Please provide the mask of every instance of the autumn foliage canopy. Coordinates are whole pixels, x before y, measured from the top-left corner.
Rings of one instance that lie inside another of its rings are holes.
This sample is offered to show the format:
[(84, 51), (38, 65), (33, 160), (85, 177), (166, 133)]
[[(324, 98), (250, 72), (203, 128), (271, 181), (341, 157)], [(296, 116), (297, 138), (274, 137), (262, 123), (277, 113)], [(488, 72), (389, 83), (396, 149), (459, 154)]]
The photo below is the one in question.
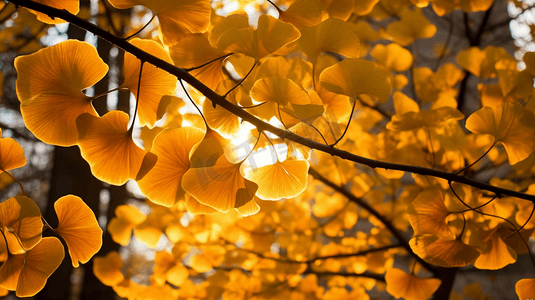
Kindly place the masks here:
[[(516, 262), (521, 255), (531, 256), (529, 238), (535, 235), (535, 95), (534, 91), (535, 53), (514, 56), (510, 46), (470, 44), (460, 48), (436, 41), (438, 22), (461, 11), (465, 18), (482, 18), (481, 31), (492, 10), (506, 1), (478, 0), (279, 0), (275, 1), (143, 0), (97, 0), (97, 22), (77, 0), (8, 0), (0, 9), (16, 12), (2, 30), (15, 32), (25, 18), (44, 26), (67, 22), (99, 37), (98, 43), (109, 43), (122, 50), (121, 82), (105, 93), (94, 94), (87, 92), (114, 68), (101, 58), (94, 43), (69, 39), (44, 47), (32, 44), (19, 46), (13, 65), (17, 73), (15, 89), (25, 127), (41, 142), (59, 147), (78, 147), (95, 178), (115, 187), (134, 181), (147, 200), (118, 206), (105, 228), (115, 242), (132, 251), (140, 245), (152, 249), (151, 266), (140, 274), (125, 266), (124, 254), (114, 251), (98, 257), (103, 232), (93, 210), (77, 195), (65, 195), (54, 203), (59, 226), (52, 228), (20, 182), (20, 195), (0, 201), (0, 296), (12, 291), (21, 298), (36, 295), (68, 254), (74, 268), (93, 259), (93, 274), (120, 296), (129, 299), (360, 299), (390, 297), (408, 299), (463, 299), (451, 290), (457, 269), (499, 270)], [(0, 140), (0, 170), (17, 182), (11, 171), (27, 164), (22, 146), (8, 135)], [(129, 90), (132, 100), (131, 110), (112, 109), (100, 114), (93, 106), (118, 90)], [(535, 278), (531, 275), (510, 286), (521, 300), (535, 297)], [(471, 109), (466, 107), (465, 92), (470, 88), (477, 90)], [(466, 31), (484, 35), (466, 21)], [(507, 5), (527, 9), (522, 2), (512, 1)]]

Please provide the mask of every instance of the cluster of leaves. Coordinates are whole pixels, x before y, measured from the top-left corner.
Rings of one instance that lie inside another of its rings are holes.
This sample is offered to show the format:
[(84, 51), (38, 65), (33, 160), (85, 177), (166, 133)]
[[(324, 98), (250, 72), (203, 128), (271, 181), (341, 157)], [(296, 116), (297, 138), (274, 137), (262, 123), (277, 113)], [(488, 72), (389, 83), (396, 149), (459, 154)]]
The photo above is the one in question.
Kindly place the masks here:
[[(37, 204), (31, 199), (27, 197), (21, 184), (23, 195), (10, 198), (0, 203), (0, 232), (3, 236), (0, 240), (0, 259), (3, 263), (0, 269), (0, 295), (5, 296), (10, 291), (16, 291), (16, 295), (20, 297), (27, 297), (34, 296), (44, 287), (47, 280), (58, 267), (64, 259), (64, 247), (59, 239), (53, 236), (42, 237), (43, 231), (49, 229), (55, 234), (60, 236), (67, 244), (73, 267), (78, 267), (80, 263), (86, 263), (97, 253), (102, 244), (102, 232), (92, 211), (79, 197), (72, 195), (63, 196), (55, 202), (54, 206), (59, 222), (58, 228), (53, 228), (45, 221)], [(0, 143), (0, 170), (11, 176), (7, 171), (24, 166), (26, 162), (22, 147), (12, 138), (1, 138)]]
[[(459, 51), (454, 61), (435, 69), (413, 65), (415, 57), (406, 47), (418, 40), (432, 38), (438, 29), (421, 12), (429, 5), (439, 17), (461, 8), (466, 13), (489, 10), (494, 1), (376, 1), (311, 0), (269, 1), (260, 5), (238, 0), (238, 12), (222, 17), (220, 2), (204, 0), (158, 1), (108, 0), (113, 7), (124, 10), (140, 4), (153, 14), (150, 22), (158, 22), (156, 40), (105, 36), (128, 44), (148, 57), (125, 49), (123, 74), (124, 80), (117, 89), (128, 89), (137, 100), (133, 116), (115, 110), (100, 116), (91, 105), (105, 95), (88, 96), (82, 92), (104, 78), (109, 69), (92, 44), (70, 40), (15, 58), (16, 90), (25, 125), (40, 141), (57, 146), (78, 146), (96, 178), (113, 185), (121, 185), (133, 178), (149, 201), (150, 214), (142, 214), (135, 206), (119, 206), (107, 227), (115, 242), (128, 246), (132, 235), (152, 249), (162, 240), (168, 240), (170, 251), (157, 251), (149, 286), (134, 281), (135, 272), (124, 272), (122, 257), (115, 251), (94, 260), (94, 274), (123, 297), (131, 299), (161, 298), (256, 299), (288, 297), (292, 299), (367, 298), (372, 289), (407, 299), (429, 299), (442, 284), (441, 268), (465, 267), (496, 270), (516, 262), (518, 254), (530, 253), (526, 240), (534, 233), (533, 202), (505, 196), (533, 194), (535, 136), (534, 55), (524, 55), (525, 70), (519, 72), (516, 60), (502, 48), (490, 46), (483, 49), (473, 47)], [(2, 203), (11, 219), (0, 215), (8, 254), (0, 272), (0, 286), (26, 297), (36, 293), (59, 264), (50, 262), (37, 279), (25, 264), (63, 260), (57, 238), (40, 238), (43, 225), (36, 205), (23, 195)], [(92, 212), (76, 197), (58, 199), (60, 226), (53, 230), (65, 239), (75, 266), (88, 260), (100, 247), (100, 233)], [(481, 108), (466, 118), (465, 129), (459, 121), (466, 117), (458, 108), (459, 84), (469, 72), (482, 80), (479, 85)], [(515, 165), (508, 178), (492, 178), (489, 185), (461, 184), (465, 173), (472, 176), (501, 165)], [(12, 0), (15, 4), (30, 7), (42, 23), (62, 22), (58, 17), (71, 15), (23, 0)], [(521, 300), (535, 294), (535, 279), (520, 279), (515, 288)], [(77, 14), (78, 1), (34, 1)], [(351, 154), (366, 158), (386, 169), (374, 169), (358, 164)], [(186, 113), (185, 101), (178, 97), (177, 83), (183, 95), (200, 114)], [(39, 249), (56, 245), (58, 255), (47, 259)], [(252, 7), (260, 14), (254, 27), (244, 7)], [(419, 175), (404, 176), (407, 169), (398, 164), (421, 167)], [(139, 137), (144, 147), (134, 142), (135, 122), (142, 126)], [(27, 231), (11, 229), (24, 220), (32, 224)], [(96, 238), (88, 247), (83, 230), (89, 230)], [(63, 209), (73, 205), (80, 222)], [(414, 234), (409, 242), (402, 236), (411, 226)], [(94, 34), (100, 32), (72, 16)], [(370, 27), (369, 18), (385, 26)], [(147, 62), (147, 57), (159, 59), (154, 64)], [(387, 111), (389, 100), (394, 112)]]

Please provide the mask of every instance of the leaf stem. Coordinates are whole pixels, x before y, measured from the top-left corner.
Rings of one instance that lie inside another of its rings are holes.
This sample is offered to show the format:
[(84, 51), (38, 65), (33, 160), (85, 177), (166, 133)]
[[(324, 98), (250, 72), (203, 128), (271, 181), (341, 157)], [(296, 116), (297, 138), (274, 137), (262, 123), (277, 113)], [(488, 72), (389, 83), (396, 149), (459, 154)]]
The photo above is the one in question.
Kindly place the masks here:
[(189, 72), (194, 70), (199, 69), (212, 63), (219, 60), (224, 59), (229, 56), (233, 55), (235, 53), (230, 53), (228, 54), (227, 54), (209, 61), (199, 66), (185, 69), (185, 70)]
[(349, 128), (352, 118), (352, 116), (354, 112), (357, 100), (356, 97), (353, 99), (354, 101), (347, 125), (342, 135), (331, 145), (329, 146), (332, 148), (337, 144), (340, 142), (347, 132), (348, 128)]
[(490, 151), (496, 145), (497, 141), (494, 141), (494, 142), (486, 152), (480, 157), (475, 161), (469, 165), (465, 167), (459, 171), (455, 173), (457, 175), (461, 173), (467, 169), (468, 169), (477, 163), (487, 155)]
[(154, 19), (156, 15), (154, 13), (153, 15), (149, 21), (140, 29), (134, 33), (129, 36), (123, 39), (126, 41), (130, 40), (132, 38), (144, 30)]
[(132, 136), (136, 115), (137, 117), (137, 112), (139, 103), (140, 87), (141, 82), (143, 65), (144, 65), (145, 61), (141, 60), (140, 62), (141, 62), (138, 80), (137, 90), (136, 103), (135, 108), (134, 115), (132, 119), (132, 123), (129, 129), (130, 136)]
[(0, 171), (5, 172), (7, 174), (14, 180), (18, 183), (21, 189), (23, 195), (26, 196), (27, 196), (27, 195), (21, 182), (10, 173), (7, 171), (3, 171), (5, 170), (0, 169)]
[[(223, 95), (224, 98), (226, 98), (230, 92), (231, 92), (243, 83), (246, 79), (251, 73), (255, 67), (258, 63), (258, 62), (256, 59), (253, 65), (246, 75), (232, 88)], [(215, 107), (215, 102), (214, 105)]]
[(207, 130), (210, 128), (202, 112), (190, 95), (188, 91), (186, 89), (182, 81), (183, 80), (179, 80), (180, 83), (182, 87), (188, 98), (193, 105), (197, 110), (201, 116), (204, 122), (207, 129)]

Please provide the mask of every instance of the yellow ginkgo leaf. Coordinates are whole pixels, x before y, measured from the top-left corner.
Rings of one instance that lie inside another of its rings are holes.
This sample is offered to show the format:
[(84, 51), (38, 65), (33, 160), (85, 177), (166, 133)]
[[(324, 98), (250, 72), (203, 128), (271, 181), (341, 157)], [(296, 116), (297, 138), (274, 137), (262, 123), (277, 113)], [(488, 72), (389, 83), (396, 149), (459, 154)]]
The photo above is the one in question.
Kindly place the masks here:
[(244, 178), (240, 172), (240, 164), (234, 164), (228, 161), (226, 156), (222, 155), (211, 165), (196, 167), (192, 160), (191, 168), (185, 174), (182, 179), (182, 188), (202, 204), (209, 206), (221, 212), (227, 212), (232, 208), (238, 208), (249, 202), (254, 196), (258, 188), (257, 184)]
[(22, 254), (9, 256), (8, 260), (4, 263), (0, 269), (0, 286), (9, 290), (16, 291), (17, 297), (31, 297), (38, 293), (45, 285), (48, 278), (59, 266), (63, 260), (64, 256), (64, 250), (60, 241), (54, 237), (45, 237), (32, 249)]
[(436, 109), (432, 109), (425, 111), (419, 111), (418, 105), (414, 106), (415, 102), (400, 92), (396, 92), (394, 95), (395, 103), (397, 110), (407, 112), (400, 114), (396, 113), (396, 115), (392, 116), (391, 120), (387, 125), (387, 129), (395, 131), (406, 131), (424, 127), (432, 127), (441, 126), (448, 122), (463, 119), (464, 115), (458, 110), (452, 107), (440, 107)]
[(209, 41), (212, 47), (217, 47), (219, 39), (224, 32), (228, 30), (235, 29), (249, 28), (249, 24), (248, 15), (245, 13), (234, 13), (222, 19), (218, 22), (214, 24), (214, 27), (210, 30), (209, 37)]
[(54, 237), (45, 237), (31, 250), (24, 254), (24, 263), (19, 276), (17, 285), (16, 294), (19, 297), (28, 297), (33, 296), (44, 287), (48, 278), (60, 265), (64, 258), (64, 248), (60, 241)]
[[(157, 120), (157, 114), (160, 101), (164, 95), (174, 95), (177, 81), (176, 77), (161, 69), (147, 63), (144, 63), (139, 90), (138, 109), (139, 122), (141, 126), (147, 125), (151, 129)], [(122, 85), (130, 90), (136, 98), (138, 95), (139, 71), (141, 65), (141, 61), (131, 54), (127, 52), (124, 59), (124, 74), (125, 80)], [(171, 59), (168, 53), (161, 45), (154, 41), (150, 40), (142, 40), (137, 38), (130, 41), (133, 45), (167, 62), (171, 63)]]
[(535, 292), (535, 278), (531, 278), (527, 279), (522, 279), (518, 281), (515, 285), (515, 289), (516, 293), (520, 300), (530, 299)]
[(386, 102), (390, 95), (391, 89), (391, 81), (385, 71), (375, 64), (366, 60), (355, 58), (348, 58), (332, 66), (325, 69), (320, 76), (320, 83), (328, 90), (332, 92), (345, 95), (354, 98), (364, 94), (372, 97), (377, 101), (381, 103)]
[(215, 60), (224, 56), (226, 52), (213, 47), (209, 44), (208, 36), (204, 34), (189, 34), (184, 37), (181, 42), (176, 44), (169, 48), (169, 53), (175, 65), (182, 68), (193, 68), (198, 67), (212, 61), (214, 61), (203, 67), (190, 71), (191, 76), (192, 75), (212, 89), (217, 88), (218, 84), (225, 79), (223, 72), (223, 65), (224, 59)]
[(43, 224), (41, 218), (41, 213), (39, 208), (32, 199), (25, 196), (17, 196), (0, 203), (0, 227), (8, 237), (8, 246), (11, 253), (16, 254), (32, 249), (34, 247), (41, 241)]
[(238, 211), (238, 213), (244, 217), (245, 217), (256, 214), (257, 213), (260, 211), (260, 207), (255, 199), (253, 198), (245, 204), (239, 207), (235, 207), (236, 211)]
[(499, 80), (499, 84), (502, 90), (502, 94), (513, 99), (522, 99), (529, 98), (533, 91), (533, 79), (531, 74), (526, 70), (520, 72), (517, 68), (517, 62), (513, 60), (502, 59), (495, 64), (496, 71), (498, 75)]
[(235, 29), (228, 29), (222, 33), (217, 42), (217, 48), (221, 49), (227, 52), (241, 53), (251, 57), (257, 61), (266, 56), (270, 55), (284, 46), (296, 40), (300, 37), (300, 32), (292, 25), (279, 20), (269, 15), (265, 14), (259, 17), (257, 30), (250, 27)]
[(39, 139), (45, 143), (62, 146), (70, 146), (75, 145), (78, 138), (78, 132), (76, 128), (76, 118), (85, 112), (97, 116), (96, 112), (91, 104), (92, 98), (85, 96), (81, 91), (93, 85), (103, 78), (108, 71), (108, 67), (98, 55), (97, 50), (88, 43), (73, 40), (69, 40), (53, 46), (45, 48), (31, 55), (19, 56), (15, 59), (15, 67), (18, 73), (16, 84), (17, 95), (21, 103), (21, 111), (26, 127)]
[(282, 106), (288, 105), (289, 103), (301, 105), (310, 104), (310, 100), (306, 91), (296, 83), (289, 79), (276, 76), (268, 77), (256, 81), (250, 92), (251, 98), (259, 102), (266, 102), (270, 101)]
[(506, 244), (500, 236), (498, 230), (492, 230), (488, 235), (485, 241), (485, 246), (481, 254), (474, 263), (474, 266), (479, 269), (484, 269), (497, 270), (515, 262), (517, 258), (517, 254), (511, 247)]
[(89, 261), (100, 249), (102, 245), (102, 231), (93, 212), (81, 198), (73, 195), (67, 195), (57, 200), (54, 204), (54, 208), (58, 217), (58, 226), (54, 231), (62, 237), (67, 245), (70, 256), (72, 261), (73, 267), (79, 267), (79, 262), (84, 263)]
[(286, 11), (279, 10), (279, 17), (282, 21), (293, 24), (296, 28), (301, 29), (307, 27), (314, 26), (318, 24), (322, 21), (322, 15), (324, 8), (320, 0), (296, 0), (290, 5)]
[[(209, 127), (216, 131), (224, 137), (230, 139), (237, 136), (241, 127), (240, 118), (220, 106), (213, 107), (211, 100), (206, 99), (203, 104), (203, 112)], [(236, 83), (231, 80), (225, 80), (220, 83), (216, 91), (218, 94), (222, 95), (233, 88), (234, 88), (226, 97), (226, 99), (234, 104), (240, 103), (243, 98), (247, 96), (242, 86), (235, 87)]]
[(441, 284), (441, 280), (434, 278), (421, 278), (412, 274), (408, 274), (401, 270), (396, 268), (392, 268), (387, 270), (385, 275), (386, 289), (389, 294), (397, 298), (402, 298), (406, 300), (425, 300), (429, 299)]
[(111, 219), (108, 225), (107, 229), (111, 236), (114, 241), (120, 244), (125, 246), (129, 244), (133, 228), (145, 221), (146, 216), (140, 212), (137, 208), (127, 205), (119, 205), (115, 210), (115, 217)]
[(386, 46), (381, 44), (377, 44), (370, 53), (376, 62), (380, 65), (384, 66), (385, 70), (389, 71), (401, 72), (407, 70), (412, 65), (413, 59), (411, 52), (395, 43), (391, 43)]
[(157, 158), (154, 154), (143, 150), (136, 145), (131, 136), (132, 132), (127, 129), (128, 123), (128, 115), (120, 111), (111, 111), (102, 117), (98, 117), (88, 114), (81, 115), (76, 122), (80, 137), (78, 144), (82, 156), (90, 165), (92, 174), (98, 179), (114, 185), (122, 185), (129, 179), (140, 179), (153, 167), (156, 162)]
[(292, 198), (297, 196), (305, 190), (308, 182), (308, 173), (309, 163), (305, 160), (299, 160), (287, 159), (282, 162), (278, 161), (274, 164), (256, 168), (250, 165), (244, 164), (243, 170), (245, 177), (258, 185), (257, 195), (260, 199), (267, 200), (279, 200), (283, 198)]
[(465, 266), (473, 262), (481, 254), (475, 247), (465, 244), (459, 239), (438, 238), (437, 236), (425, 234), (425, 235), (413, 237), (409, 242), (411, 248), (414, 252), (416, 254), (425, 261), (438, 266), (447, 267), (460, 267)]
[(375, 6), (379, 1), (380, 0), (361, 0), (359, 1), (355, 1), (354, 4), (353, 13), (354, 13), (360, 16), (366, 15), (372, 11)]
[(360, 53), (360, 42), (354, 30), (348, 23), (336, 18), (330, 18), (315, 26), (301, 30), (301, 36), (298, 42), (300, 49), (314, 62), (322, 52), (333, 52), (352, 58), (359, 57)]
[(115, 251), (111, 251), (104, 257), (95, 257), (93, 261), (93, 272), (98, 279), (104, 284), (108, 286), (114, 286), (120, 283), (124, 280), (124, 276), (121, 271), (121, 268), (123, 263), (119, 253)]
[(110, 0), (110, 4), (119, 9), (126, 9), (138, 5), (142, 5), (149, 8), (158, 18), (159, 24), (159, 36), (165, 45), (170, 46), (175, 44), (180, 41), (183, 36), (190, 33), (202, 33), (207, 30), (210, 22), (211, 8), (210, 1), (206, 0), (164, 0), (160, 1), (144, 0)]
[(450, 12), (455, 9), (462, 9), (466, 13), (478, 11), (487, 11), (491, 6), (494, 2), (494, 0), (435, 0), (431, 2), (433, 3), (433, 8), (437, 15), (442, 16)]
[[(0, 138), (0, 171), (6, 171), (24, 166), (26, 163), (26, 159), (24, 155), (24, 151), (22, 147), (15, 140), (11, 138)], [(2, 132), (0, 128), (0, 137)]]
[(202, 255), (195, 255), (190, 258), (191, 266), (196, 272), (200, 273), (204, 273), (212, 269), (212, 264), (207, 258)]
[(331, 18), (335, 18), (340, 19), (344, 21), (348, 20), (353, 10), (353, 5), (354, 1), (340, 0), (321, 0), (326, 10)]
[[(76, 15), (79, 11), (79, 0), (36, 0), (34, 1), (57, 9), (66, 10), (72, 14)], [(38, 20), (45, 23), (50, 24), (57, 24), (63, 23), (67, 22), (58, 18), (52, 18), (46, 14), (30, 10), (32, 13), (36, 14)]]
[(185, 199), (185, 205), (189, 213), (194, 214), (213, 214), (218, 212), (219, 211), (215, 209), (210, 206), (202, 204), (192, 196), (188, 194), (186, 194)]
[(404, 7), (400, 14), (401, 20), (390, 23), (387, 28), (387, 32), (394, 40), (396, 42), (403, 46), (409, 45), (411, 43), (416, 39), (424, 38), (424, 39), (433, 37), (437, 30), (436, 26), (431, 23), (421, 12), (421, 8), (416, 8), (413, 10)]
[(437, 189), (428, 189), (421, 192), (407, 209), (407, 216), (414, 231), (414, 235), (431, 234), (441, 237), (448, 238), (454, 238), (454, 234), (449, 227), (446, 220), (450, 213), (444, 203), (444, 199), (441, 191)]
[(482, 50), (477, 47), (473, 47), (460, 51), (457, 57), (457, 63), (463, 68), (473, 74), (481, 78), (491, 78), (497, 76), (496, 67), (496, 63), (501, 60), (504, 60), (516, 62), (512, 56), (502, 47), (489, 46)]
[(204, 135), (201, 130), (193, 127), (185, 127), (181, 128), (163, 130), (155, 139), (153, 143), (152, 152), (158, 156), (157, 162), (144, 178), (138, 181), (139, 188), (148, 199), (157, 204), (169, 207), (173, 205), (184, 196), (184, 191), (181, 186), (182, 177), (190, 167), (189, 154), (194, 145), (201, 141)]
[(466, 122), (466, 128), (472, 132), (484, 134), (490, 134), (494, 137), (496, 142), (501, 142), (504, 146), (507, 152), (510, 164), (513, 165), (529, 156), (535, 149), (535, 140), (532, 138), (535, 134), (535, 115), (529, 110), (525, 108), (520, 104), (506, 101), (496, 108), (484, 107), (470, 115)]

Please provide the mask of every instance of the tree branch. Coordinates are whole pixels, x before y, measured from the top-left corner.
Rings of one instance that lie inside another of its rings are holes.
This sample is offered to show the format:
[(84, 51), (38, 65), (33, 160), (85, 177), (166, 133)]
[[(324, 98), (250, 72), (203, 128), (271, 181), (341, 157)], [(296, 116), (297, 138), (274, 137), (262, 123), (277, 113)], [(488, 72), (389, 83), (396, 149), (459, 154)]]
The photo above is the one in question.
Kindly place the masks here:
[(499, 197), (505, 195), (527, 200), (535, 203), (535, 195), (530, 195), (508, 189), (498, 187), (452, 173), (418, 166), (398, 164), (379, 161), (359, 156), (349, 152), (316, 142), (276, 127), (263, 121), (234, 104), (215, 92), (188, 73), (185, 69), (179, 68), (138, 48), (121, 38), (87, 21), (77, 17), (65, 10), (61, 10), (28, 0), (8, 0), (14, 4), (44, 13), (51, 17), (58, 17), (100, 37), (142, 60), (166, 71), (180, 79), (185, 81), (204, 95), (215, 105), (219, 105), (243, 120), (252, 124), (260, 131), (268, 131), (284, 139), (290, 140), (306, 146), (338, 157), (374, 168), (380, 168), (396, 170), (440, 178), (453, 182), (465, 184), (494, 193)]
[(362, 199), (355, 196), (345, 188), (337, 185), (333, 182), (324, 177), (311, 167), (309, 170), (309, 174), (313, 176), (315, 179), (319, 180), (336, 191), (340, 193), (353, 202), (367, 211), (383, 223), (385, 226), (399, 242), (401, 247), (402, 247), (418, 261), (422, 265), (427, 269), (434, 273), (436, 277), (437, 276), (435, 267), (431, 265), (426, 262), (413, 252), (410, 246), (400, 231), (388, 220), (382, 215), (378, 212), (369, 204)]

